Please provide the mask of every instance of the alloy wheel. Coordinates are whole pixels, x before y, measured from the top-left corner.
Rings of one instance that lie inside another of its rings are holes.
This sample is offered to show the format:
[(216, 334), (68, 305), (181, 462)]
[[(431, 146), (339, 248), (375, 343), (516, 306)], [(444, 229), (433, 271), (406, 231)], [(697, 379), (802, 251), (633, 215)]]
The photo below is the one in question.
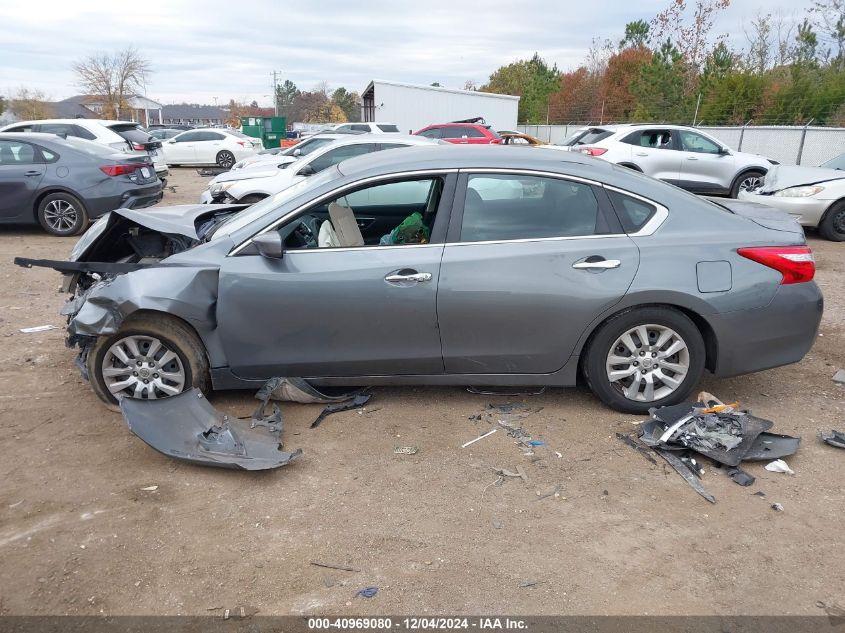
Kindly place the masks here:
[(606, 359), (606, 369), (607, 377), (611, 385), (629, 400), (644, 402), (650, 402), (666, 398), (679, 388), (690, 369), (690, 354), (686, 343), (680, 335), (672, 329), (661, 325), (649, 324), (635, 326), (622, 334), (611, 347)]
[(76, 224), (78, 220), (78, 213), (74, 205), (65, 200), (58, 199), (50, 201), (45, 207), (43, 215), (45, 223), (53, 230), (60, 233), (66, 232), (72, 229)]
[(110, 346), (103, 358), (101, 369), (104, 383), (110, 392), (117, 398), (126, 397), (141, 399), (156, 399), (176, 395), (183, 391), (186, 383), (186, 371), (180, 357), (157, 338), (143, 335), (131, 335), (120, 339)]
[(741, 181), (738, 189), (740, 192), (745, 191), (754, 191), (762, 185), (763, 181), (760, 176), (748, 176)]

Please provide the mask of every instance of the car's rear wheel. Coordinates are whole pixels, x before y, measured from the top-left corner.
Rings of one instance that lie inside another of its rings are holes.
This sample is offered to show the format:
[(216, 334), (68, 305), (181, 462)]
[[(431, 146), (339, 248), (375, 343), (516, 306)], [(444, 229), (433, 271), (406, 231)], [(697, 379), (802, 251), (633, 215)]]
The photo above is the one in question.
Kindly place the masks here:
[(828, 240), (840, 242), (845, 240), (845, 200), (841, 200), (828, 209), (818, 227), (820, 235)]
[(60, 192), (45, 196), (39, 204), (37, 211), (37, 218), (43, 229), (54, 236), (71, 236), (76, 235), (84, 231), (89, 222), (88, 214), (82, 202), (71, 194)]
[(216, 162), (219, 167), (229, 169), (234, 165), (235, 161), (235, 156), (231, 152), (227, 150), (223, 150), (218, 153), (216, 157)]
[(203, 345), (192, 329), (177, 319), (162, 315), (144, 314), (126, 320), (118, 333), (110, 336), (99, 337), (89, 352), (87, 359), (88, 376), (95, 394), (104, 402), (114, 408), (122, 397), (145, 399), (157, 399), (179, 394), (193, 387), (206, 391), (209, 385), (209, 368)]
[(695, 386), (703, 373), (705, 361), (705, 345), (700, 332), (688, 317), (675, 309), (662, 307), (647, 307), (628, 311), (609, 319), (594, 334), (587, 350), (583, 370), (590, 389), (607, 405), (622, 412), (639, 414), (646, 413), (649, 408), (675, 404), (684, 400)]
[(750, 171), (742, 174), (735, 181), (731, 190), (730, 195), (733, 198), (737, 198), (740, 192), (748, 190), (748, 191), (752, 191), (762, 186), (765, 175), (762, 171)]

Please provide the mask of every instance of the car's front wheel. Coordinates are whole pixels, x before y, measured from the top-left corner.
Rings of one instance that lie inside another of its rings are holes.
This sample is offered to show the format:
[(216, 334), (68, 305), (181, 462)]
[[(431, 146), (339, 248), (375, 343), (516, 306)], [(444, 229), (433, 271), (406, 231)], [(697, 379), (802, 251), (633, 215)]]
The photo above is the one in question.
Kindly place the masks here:
[(172, 396), (194, 387), (207, 391), (209, 384), (209, 366), (203, 345), (192, 329), (179, 320), (163, 315), (144, 314), (128, 318), (115, 335), (99, 337), (88, 353), (87, 366), (89, 380), (95, 393), (103, 402), (114, 407), (121, 398), (156, 399)]
[(821, 236), (828, 240), (840, 242), (845, 241), (845, 200), (842, 200), (832, 206), (825, 214), (818, 227)]
[(762, 185), (765, 174), (760, 171), (749, 171), (739, 176), (734, 183), (731, 190), (730, 195), (731, 198), (737, 198), (740, 192), (747, 191), (753, 191)]
[(625, 312), (610, 319), (599, 328), (589, 344), (583, 368), (590, 389), (608, 406), (625, 413), (644, 414), (649, 408), (675, 404), (684, 400), (693, 389), (703, 373), (705, 362), (705, 345), (699, 329), (686, 315), (674, 309), (665, 307), (646, 307)]

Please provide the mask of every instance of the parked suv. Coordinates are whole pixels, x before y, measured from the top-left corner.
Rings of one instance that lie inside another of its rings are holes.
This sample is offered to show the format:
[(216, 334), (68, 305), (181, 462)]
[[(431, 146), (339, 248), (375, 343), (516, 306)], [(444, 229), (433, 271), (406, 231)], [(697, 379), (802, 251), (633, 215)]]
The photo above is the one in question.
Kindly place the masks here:
[(159, 140), (153, 138), (137, 123), (125, 121), (117, 121), (102, 119), (44, 119), (46, 120), (20, 121), (1, 128), (0, 132), (28, 132), (49, 133), (67, 137), (75, 137), (99, 143), (119, 151), (149, 155), (155, 167), (156, 174), (164, 181), (169, 174)]
[(628, 124), (592, 127), (581, 130), (567, 140), (572, 151), (577, 151), (633, 169), (699, 194), (727, 195), (735, 199), (741, 191), (758, 187), (767, 171), (775, 162), (761, 156), (734, 151), (716, 139), (695, 128), (675, 125)]
[(162, 185), (148, 156), (128, 154), (94, 142), (73, 137), (64, 138), (48, 133), (0, 133), (0, 222), (13, 224), (38, 222), (48, 233), (59, 236), (77, 235), (87, 228), (89, 221), (117, 208), (139, 208), (153, 205), (161, 199)]
[(476, 123), (447, 123), (430, 125), (417, 131), (413, 134), (433, 139), (440, 139), (455, 144), (502, 144), (502, 138), (487, 125)]
[(324, 131), (331, 132), (337, 132), (342, 133), (346, 131), (365, 133), (400, 133), (398, 126), (392, 123), (378, 122), (350, 122), (336, 125)]

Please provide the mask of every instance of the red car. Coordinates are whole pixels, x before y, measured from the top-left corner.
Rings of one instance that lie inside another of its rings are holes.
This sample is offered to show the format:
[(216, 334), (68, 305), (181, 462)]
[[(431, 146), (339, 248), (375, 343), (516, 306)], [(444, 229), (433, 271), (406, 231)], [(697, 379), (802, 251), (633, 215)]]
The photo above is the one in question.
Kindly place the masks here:
[(413, 134), (435, 139), (441, 139), (451, 143), (460, 144), (502, 144), (502, 138), (487, 126), (482, 124), (468, 123), (446, 123), (430, 125), (419, 130)]

